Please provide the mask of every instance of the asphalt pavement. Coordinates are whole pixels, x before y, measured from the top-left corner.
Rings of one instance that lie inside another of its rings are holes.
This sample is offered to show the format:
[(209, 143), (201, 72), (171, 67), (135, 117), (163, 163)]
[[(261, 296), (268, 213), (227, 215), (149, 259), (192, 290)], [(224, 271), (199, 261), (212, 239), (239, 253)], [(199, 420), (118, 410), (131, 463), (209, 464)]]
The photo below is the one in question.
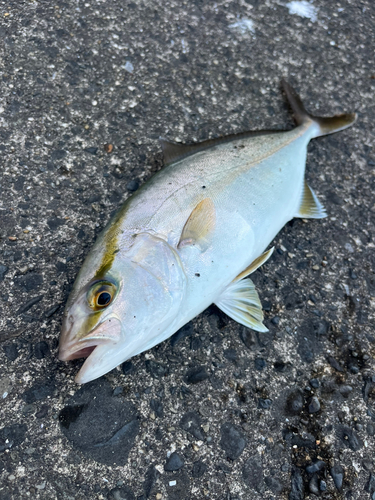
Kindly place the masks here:
[[(370, 0), (312, 1), (142, 1), (96, 0), (34, 1), (12, 0), (0, 3), (0, 499), (229, 500), (375, 499), (375, 374), (374, 370), (375, 242), (374, 64), (375, 6)], [(293, 220), (276, 236), (274, 256), (252, 276), (263, 304), (269, 333), (260, 334), (240, 326), (213, 305), (161, 345), (128, 361), (99, 380), (80, 387), (73, 380), (83, 360), (63, 363), (57, 360), (57, 347), (64, 305), (75, 278), (96, 237), (117, 208), (163, 165), (159, 136), (187, 143), (249, 130), (292, 128), (294, 124), (280, 87), (282, 77), (295, 87), (313, 115), (357, 111), (359, 121), (347, 131), (313, 140), (308, 148), (307, 179), (329, 212), (326, 220)]]

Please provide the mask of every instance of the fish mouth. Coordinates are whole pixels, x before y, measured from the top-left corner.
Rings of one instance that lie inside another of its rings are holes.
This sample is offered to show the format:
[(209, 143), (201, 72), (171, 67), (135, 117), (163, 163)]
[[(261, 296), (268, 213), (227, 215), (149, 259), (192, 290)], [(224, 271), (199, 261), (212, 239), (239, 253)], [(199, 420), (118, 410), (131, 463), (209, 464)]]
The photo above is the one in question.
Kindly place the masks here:
[(87, 347), (83, 348), (71, 355), (69, 359), (73, 359), (86, 358), (90, 356), (90, 355), (94, 350), (97, 346), (90, 346), (92, 347)]
[(90, 345), (86, 344), (83, 346), (80, 344), (71, 347), (67, 349), (59, 349), (59, 353), (58, 356), (59, 360), (64, 361), (68, 361), (76, 359), (85, 358), (89, 357), (98, 345), (97, 343)]
[(116, 348), (116, 344), (108, 342), (93, 347), (91, 352), (83, 364), (81, 368), (75, 377), (75, 382), (79, 384), (83, 384), (100, 377), (115, 367), (118, 364), (113, 364), (112, 357)]
[(67, 342), (65, 341), (60, 344), (58, 356), (59, 360), (64, 361), (68, 361), (81, 358), (90, 358), (98, 347), (117, 344), (121, 339), (121, 330), (122, 332), (121, 321), (117, 318), (112, 316), (107, 318), (82, 338), (74, 338)]
[(104, 369), (101, 367), (103, 358), (108, 356), (116, 348), (116, 344), (107, 339), (97, 339), (90, 342), (86, 342), (83, 346), (79, 343), (69, 349), (59, 351), (59, 359), (63, 361), (68, 361), (81, 358), (86, 358), (75, 378), (76, 383), (81, 384), (88, 382), (104, 374), (108, 371), (107, 364)]

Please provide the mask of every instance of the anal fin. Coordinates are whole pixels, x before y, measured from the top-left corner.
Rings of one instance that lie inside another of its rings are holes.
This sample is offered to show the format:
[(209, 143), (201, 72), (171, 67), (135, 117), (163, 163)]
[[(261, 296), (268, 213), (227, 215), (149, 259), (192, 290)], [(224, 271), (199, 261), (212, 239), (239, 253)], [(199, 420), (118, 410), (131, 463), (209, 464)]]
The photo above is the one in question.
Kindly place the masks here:
[(218, 300), (215, 303), (220, 309), (237, 322), (247, 327), (259, 332), (267, 332), (268, 330), (263, 324), (264, 317), (260, 300), (254, 284), (250, 278), (232, 282), (220, 296)]
[(307, 218), (313, 218), (318, 219), (325, 218), (327, 215), (326, 211), (323, 205), (321, 204), (313, 190), (310, 188), (306, 182), (304, 182), (300, 206), (298, 212), (294, 217)]

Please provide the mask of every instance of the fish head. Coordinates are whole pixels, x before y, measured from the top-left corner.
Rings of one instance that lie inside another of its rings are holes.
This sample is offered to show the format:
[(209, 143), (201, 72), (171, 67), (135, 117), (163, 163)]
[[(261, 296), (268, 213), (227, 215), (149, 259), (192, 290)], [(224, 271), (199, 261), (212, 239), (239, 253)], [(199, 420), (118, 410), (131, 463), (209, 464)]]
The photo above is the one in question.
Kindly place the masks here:
[(177, 252), (162, 238), (148, 233), (141, 233), (136, 235), (130, 249), (117, 251), (113, 256), (109, 265), (99, 267), (99, 273), (91, 267), (98, 262), (93, 247), (94, 257), (89, 254), (78, 276), (66, 306), (59, 345), (59, 359), (65, 361), (83, 357), (88, 357), (76, 377), (77, 383), (86, 383), (103, 375), (124, 361), (162, 341), (172, 333), (171, 328), (179, 310), (184, 295), (186, 278)]

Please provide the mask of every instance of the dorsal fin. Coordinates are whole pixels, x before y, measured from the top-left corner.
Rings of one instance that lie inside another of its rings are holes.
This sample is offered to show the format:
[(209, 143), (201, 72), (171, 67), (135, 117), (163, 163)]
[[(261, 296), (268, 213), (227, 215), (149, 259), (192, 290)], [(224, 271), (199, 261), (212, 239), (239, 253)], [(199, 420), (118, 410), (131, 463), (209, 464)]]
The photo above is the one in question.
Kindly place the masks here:
[[(207, 140), (199, 143), (186, 144), (170, 141), (161, 137), (159, 139), (162, 149), (164, 157), (164, 164), (167, 166), (186, 157), (214, 146), (232, 141), (265, 135), (274, 134), (285, 132), (285, 130), (263, 130), (261, 131), (248, 131)], [(339, 115), (332, 117), (317, 117), (312, 115), (307, 112), (299, 96), (287, 82), (282, 81), (282, 86), (293, 112), (296, 121), (299, 125), (307, 121), (311, 121), (315, 123), (317, 128), (315, 137), (332, 133), (345, 129), (355, 122), (357, 117), (356, 113)]]
[(178, 161), (179, 160), (196, 152), (195, 149), (198, 144), (187, 145), (180, 143), (169, 141), (163, 138), (159, 138), (160, 143), (163, 151), (164, 163), (166, 166)]
[(205, 198), (194, 208), (185, 224), (178, 244), (178, 248), (182, 248), (187, 246), (194, 245), (199, 246), (202, 251), (206, 250), (209, 245), (209, 236), (215, 228), (216, 220), (216, 210), (213, 201), (209, 198)]
[(207, 149), (216, 145), (227, 143), (232, 141), (265, 135), (274, 134), (285, 132), (284, 130), (266, 130), (262, 131), (250, 131), (233, 134), (203, 141), (198, 143), (186, 144), (170, 141), (162, 137), (158, 138), (162, 148), (164, 159), (164, 165), (167, 166), (196, 153)]

